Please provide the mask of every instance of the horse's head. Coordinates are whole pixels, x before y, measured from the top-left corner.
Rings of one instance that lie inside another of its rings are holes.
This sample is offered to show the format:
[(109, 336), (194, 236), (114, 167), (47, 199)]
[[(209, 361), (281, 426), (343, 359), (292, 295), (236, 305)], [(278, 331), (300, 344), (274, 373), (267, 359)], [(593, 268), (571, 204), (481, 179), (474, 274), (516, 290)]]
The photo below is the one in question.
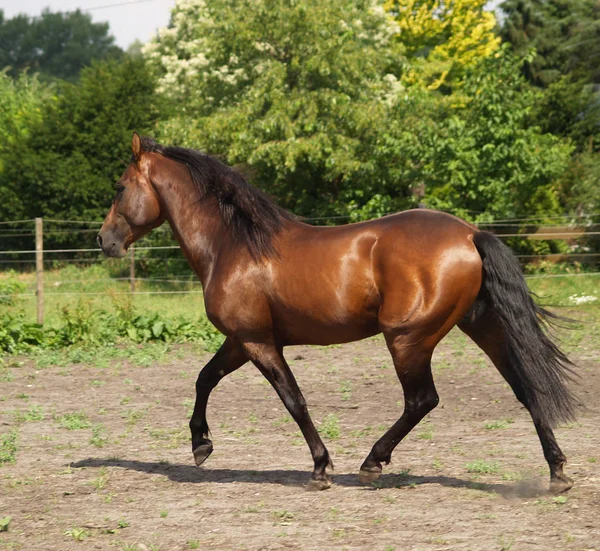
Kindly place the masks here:
[(132, 161), (116, 185), (116, 196), (97, 237), (97, 241), (105, 255), (113, 257), (124, 257), (129, 246), (154, 228), (162, 224), (165, 219), (158, 196), (150, 180), (150, 168), (151, 160), (143, 152), (141, 140), (138, 134), (134, 133), (132, 141)]

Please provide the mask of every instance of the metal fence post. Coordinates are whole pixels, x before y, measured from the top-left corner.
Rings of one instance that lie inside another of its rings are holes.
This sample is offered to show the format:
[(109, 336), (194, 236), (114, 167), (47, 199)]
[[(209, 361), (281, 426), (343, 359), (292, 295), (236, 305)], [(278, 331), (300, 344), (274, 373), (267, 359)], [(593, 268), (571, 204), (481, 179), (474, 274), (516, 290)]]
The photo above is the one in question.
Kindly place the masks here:
[(35, 246), (36, 256), (36, 290), (37, 312), (37, 322), (42, 326), (44, 322), (44, 295), (43, 274), (44, 270), (43, 261), (43, 218), (35, 218), (35, 232), (36, 242)]

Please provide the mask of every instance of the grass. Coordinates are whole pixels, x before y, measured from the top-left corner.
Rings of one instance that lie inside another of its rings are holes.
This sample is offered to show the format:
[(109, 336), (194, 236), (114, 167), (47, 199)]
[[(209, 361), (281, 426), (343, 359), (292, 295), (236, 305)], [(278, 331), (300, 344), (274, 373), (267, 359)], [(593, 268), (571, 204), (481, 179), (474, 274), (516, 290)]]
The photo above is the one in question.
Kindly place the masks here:
[(512, 419), (503, 419), (505, 420), (500, 420), (491, 422), (487, 422), (484, 424), (484, 428), (488, 430), (492, 430), (503, 429), (507, 427), (515, 421)]
[(0, 435), (0, 466), (4, 463), (12, 463), (16, 460), (17, 446), (18, 435), (17, 431), (13, 429), (12, 431), (4, 434)]
[[(75, 308), (79, 299), (77, 295), (53, 295), (52, 291), (57, 288), (61, 293), (66, 292), (106, 293), (108, 295), (90, 296), (89, 301), (93, 309), (105, 309), (112, 313), (116, 312), (114, 302), (122, 296), (110, 293), (129, 291), (130, 285), (128, 280), (119, 281), (109, 279), (114, 271), (114, 265), (118, 263), (128, 266), (129, 258), (122, 260), (109, 261), (102, 265), (84, 267), (70, 266), (57, 269), (47, 269), (44, 273), (44, 283), (48, 291), (45, 295), (45, 322), (50, 325), (57, 325), (60, 321), (60, 312), (65, 306)], [(143, 294), (133, 295), (132, 304), (139, 312), (169, 312), (171, 316), (192, 315), (196, 316), (204, 312), (203, 295), (199, 294), (151, 295)], [(196, 279), (184, 284), (176, 284), (141, 281), (136, 281), (136, 290), (141, 292), (156, 291), (179, 291), (183, 290), (198, 291), (202, 289)], [(29, 321), (36, 321), (36, 304), (35, 297), (23, 297), (15, 300), (15, 306), (6, 306), (7, 312), (24, 310)], [(16, 279), (28, 287), (27, 291), (35, 288), (35, 271), (11, 275), (10, 279)], [(9, 279), (9, 274), (0, 274), (0, 281)], [(178, 276), (170, 279), (183, 279)], [(96, 281), (101, 279), (109, 281)]]
[(72, 413), (68, 413), (55, 418), (59, 422), (60, 426), (68, 430), (80, 430), (90, 428), (91, 424), (88, 420), (85, 412), (76, 412)]
[(485, 474), (494, 474), (499, 471), (499, 467), (498, 463), (494, 462), (487, 462), (481, 459), (479, 459), (472, 462), (466, 464), (466, 468), (468, 473)]
[(334, 440), (339, 438), (340, 434), (339, 421), (338, 417), (334, 414), (328, 414), (323, 420), (321, 424), (318, 428), (318, 432), (326, 438), (330, 440)]

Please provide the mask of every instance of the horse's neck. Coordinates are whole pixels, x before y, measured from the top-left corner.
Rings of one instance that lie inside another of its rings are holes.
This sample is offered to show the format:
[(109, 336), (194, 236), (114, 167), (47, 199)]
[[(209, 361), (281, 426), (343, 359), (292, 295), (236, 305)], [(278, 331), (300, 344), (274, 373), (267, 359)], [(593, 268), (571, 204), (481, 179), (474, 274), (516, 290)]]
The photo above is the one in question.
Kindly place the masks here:
[(203, 198), (201, 193), (192, 182), (185, 167), (178, 178), (174, 178), (173, 174), (163, 175), (161, 170), (157, 170), (153, 178), (153, 184), (161, 199), (165, 212), (166, 218), (185, 256), (205, 287), (210, 280), (220, 247), (228, 237), (228, 233), (225, 227), (219, 210), (214, 197)]

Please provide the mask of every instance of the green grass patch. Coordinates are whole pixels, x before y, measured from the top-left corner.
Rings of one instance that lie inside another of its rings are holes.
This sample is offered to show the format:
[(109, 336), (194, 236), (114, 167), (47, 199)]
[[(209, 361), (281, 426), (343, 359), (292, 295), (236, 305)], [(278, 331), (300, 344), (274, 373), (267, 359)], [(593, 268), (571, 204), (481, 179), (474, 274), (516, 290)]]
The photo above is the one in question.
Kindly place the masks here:
[(13, 463), (16, 459), (17, 447), (18, 435), (17, 431), (13, 429), (11, 432), (0, 435), (0, 465), (4, 463)]
[(485, 474), (494, 474), (499, 471), (499, 467), (498, 463), (494, 462), (488, 462), (480, 459), (466, 464), (466, 468), (468, 473)]
[(69, 413), (56, 417), (56, 419), (59, 423), (61, 427), (65, 428), (68, 430), (80, 430), (90, 428), (91, 424), (87, 418), (86, 412), (75, 412), (73, 413)]
[(323, 420), (321, 424), (318, 428), (318, 432), (326, 438), (330, 440), (334, 440), (339, 438), (340, 434), (339, 421), (338, 417), (334, 414), (328, 414)]

